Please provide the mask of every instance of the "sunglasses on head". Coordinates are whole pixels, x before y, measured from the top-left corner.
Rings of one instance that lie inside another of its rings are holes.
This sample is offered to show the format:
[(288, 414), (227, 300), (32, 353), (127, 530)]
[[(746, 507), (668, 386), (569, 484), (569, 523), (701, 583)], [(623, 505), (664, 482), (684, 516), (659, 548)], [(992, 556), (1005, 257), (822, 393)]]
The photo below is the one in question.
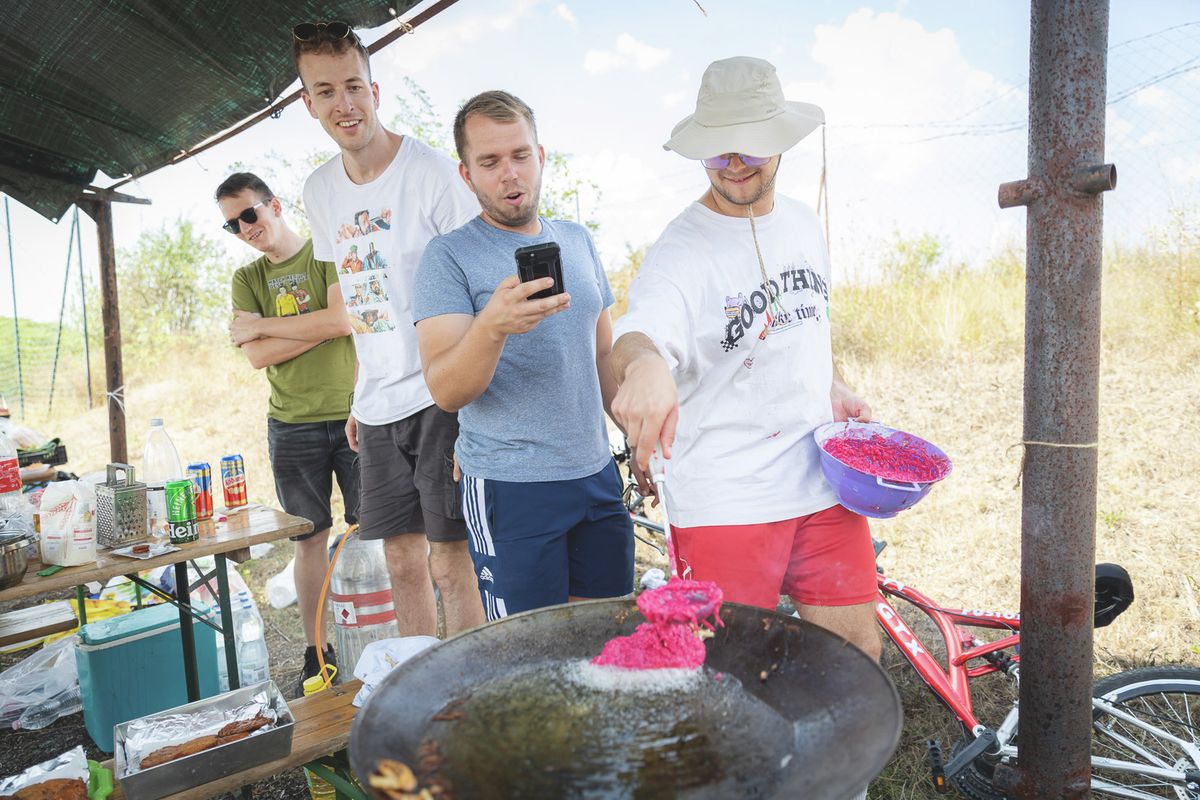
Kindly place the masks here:
[(247, 208), (240, 212), (237, 216), (226, 221), (223, 225), (222, 228), (232, 234), (236, 235), (240, 233), (240, 227), (239, 222), (244, 222), (248, 225), (252, 225), (258, 222), (258, 215), (255, 209), (268, 203), (271, 198), (268, 198)]
[(331, 21), (329, 22), (314, 22), (297, 24), (293, 29), (294, 38), (302, 42), (312, 42), (323, 38), (329, 40), (337, 40), (346, 38), (352, 35), (352, 27), (347, 23), (340, 21)]
[(705, 167), (711, 169), (723, 169), (727, 168), (735, 156), (747, 167), (758, 167), (764, 165), (770, 161), (771, 157), (759, 157), (736, 153), (728, 153), (718, 156), (702, 159), (702, 162)]

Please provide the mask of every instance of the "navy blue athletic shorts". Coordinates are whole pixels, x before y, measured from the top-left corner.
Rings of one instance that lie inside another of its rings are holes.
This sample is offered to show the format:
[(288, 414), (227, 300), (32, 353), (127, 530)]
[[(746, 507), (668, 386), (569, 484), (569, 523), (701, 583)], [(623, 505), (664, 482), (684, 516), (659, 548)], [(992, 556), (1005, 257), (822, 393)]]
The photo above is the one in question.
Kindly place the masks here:
[(601, 598), (625, 596), (633, 590), (634, 546), (632, 522), (621, 498), (622, 483), (613, 461), (592, 476), (571, 480), (522, 483), (480, 479), (464, 474), (462, 482), (463, 509), (467, 524), (469, 545), (487, 618), (494, 620), (522, 611), (568, 602), (568, 597)]

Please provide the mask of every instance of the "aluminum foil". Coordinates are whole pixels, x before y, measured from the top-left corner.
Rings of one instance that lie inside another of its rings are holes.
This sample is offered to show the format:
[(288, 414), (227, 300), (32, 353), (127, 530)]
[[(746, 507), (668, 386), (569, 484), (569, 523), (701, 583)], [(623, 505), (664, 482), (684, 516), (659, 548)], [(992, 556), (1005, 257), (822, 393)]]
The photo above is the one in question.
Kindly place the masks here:
[(84, 749), (81, 745), (54, 758), (34, 766), (16, 775), (0, 780), (0, 794), (7, 795), (28, 787), (53, 779), (80, 779), (87, 786), (89, 779), (89, 770)]
[(127, 725), (124, 744), (125, 762), (128, 766), (128, 774), (138, 771), (142, 759), (151, 753), (162, 748), (182, 744), (202, 736), (215, 735), (223, 727), (231, 722), (249, 720), (260, 714), (268, 718), (272, 723), (251, 733), (251, 737), (270, 729), (279, 717), (273, 708), (266, 687), (253, 695), (250, 701), (234, 708), (223, 708), (219, 705), (185, 714), (158, 715), (132, 721)]

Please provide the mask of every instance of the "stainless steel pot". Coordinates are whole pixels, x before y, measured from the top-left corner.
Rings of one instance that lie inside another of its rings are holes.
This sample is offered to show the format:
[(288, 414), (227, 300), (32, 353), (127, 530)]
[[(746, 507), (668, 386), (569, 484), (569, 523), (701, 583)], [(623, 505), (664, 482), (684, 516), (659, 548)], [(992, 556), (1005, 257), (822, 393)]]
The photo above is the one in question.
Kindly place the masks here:
[(9, 533), (0, 533), (0, 590), (6, 589), (20, 583), (23, 579), (28, 566), (29, 548), (34, 541), (30, 534), (23, 532), (11, 532)]

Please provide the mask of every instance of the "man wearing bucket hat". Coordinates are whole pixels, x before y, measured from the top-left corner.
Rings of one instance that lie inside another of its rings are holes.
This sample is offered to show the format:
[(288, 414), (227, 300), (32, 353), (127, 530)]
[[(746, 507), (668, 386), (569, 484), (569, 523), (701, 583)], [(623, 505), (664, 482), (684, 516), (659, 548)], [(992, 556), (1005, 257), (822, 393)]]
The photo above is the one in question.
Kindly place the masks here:
[(624, 426), (642, 471), (659, 444), (666, 461), (667, 508), (672, 526), (674, 568), (683, 576), (717, 581), (727, 599), (773, 609), (780, 594), (790, 595), (802, 617), (838, 633), (877, 659), (881, 649), (873, 618), (874, 555), (866, 520), (840, 506), (822, 474), (812, 430), (834, 419), (870, 419), (870, 407), (846, 386), (833, 362), (829, 318), (829, 258), (816, 215), (807, 207), (774, 191), (782, 154), (825, 122), (819, 106), (785, 100), (773, 65), (760, 59), (739, 57), (713, 62), (703, 75), (695, 113), (678, 123), (664, 148), (703, 162), (711, 186), (673, 221), (647, 253), (629, 294), (629, 312), (615, 323), (613, 366), (620, 387), (612, 406), (615, 418)]

